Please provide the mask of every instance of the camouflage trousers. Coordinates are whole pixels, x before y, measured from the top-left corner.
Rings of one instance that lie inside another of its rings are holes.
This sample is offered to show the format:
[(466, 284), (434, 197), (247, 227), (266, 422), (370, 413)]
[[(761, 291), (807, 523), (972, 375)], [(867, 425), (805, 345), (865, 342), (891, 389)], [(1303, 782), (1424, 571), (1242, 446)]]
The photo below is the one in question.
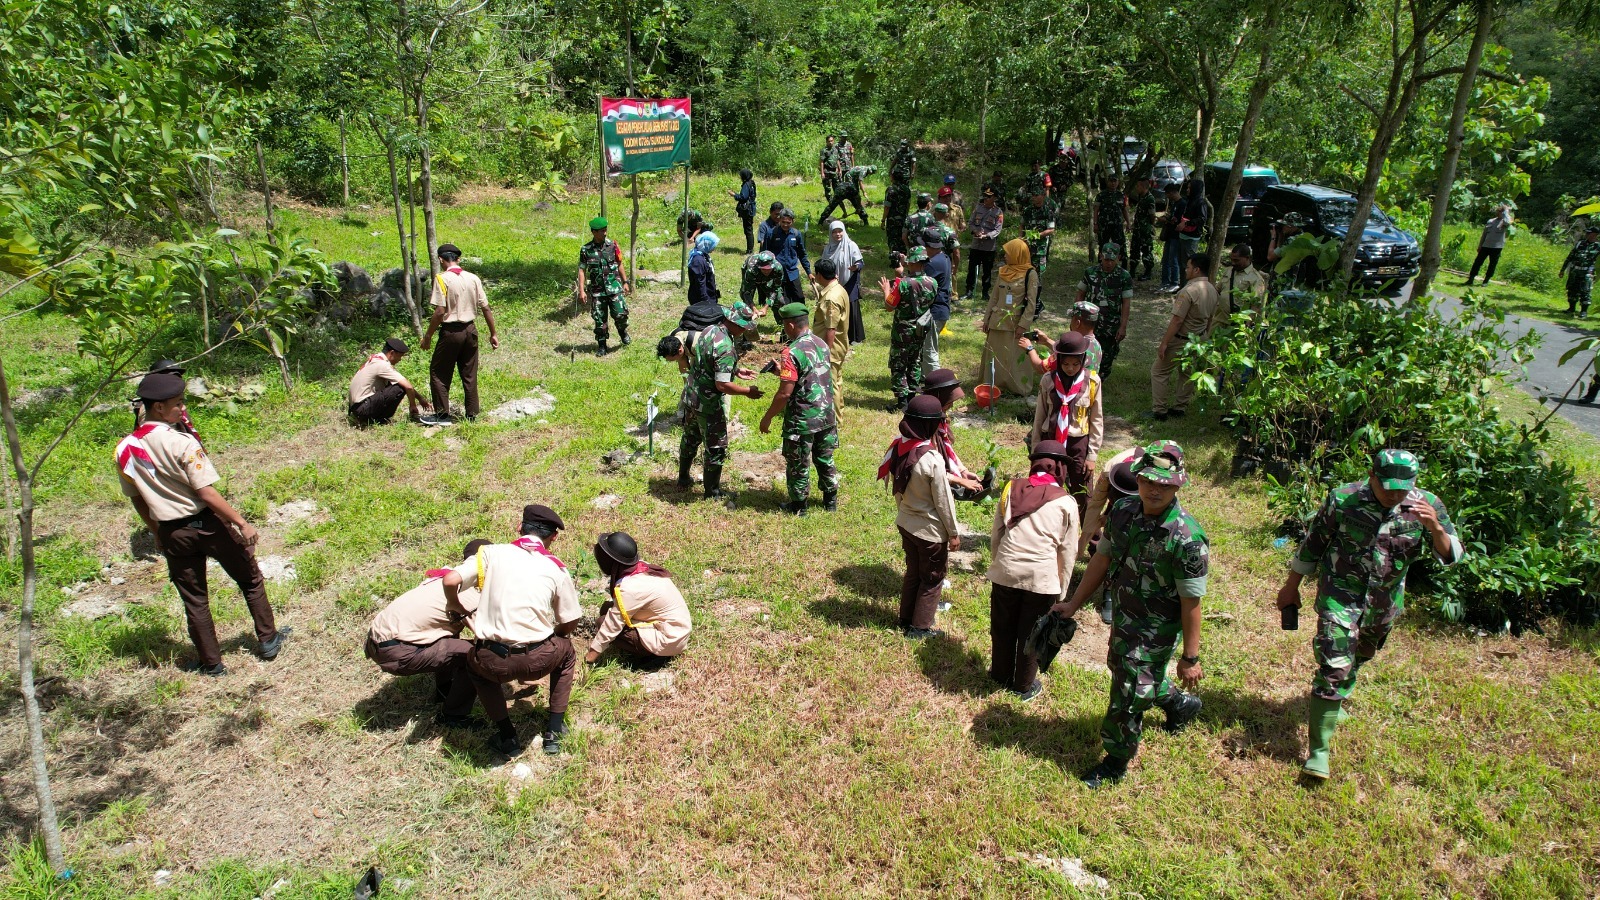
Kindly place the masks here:
[(1347, 604), (1331, 597), (1319, 596), (1316, 603), (1318, 622), (1313, 645), (1317, 666), (1312, 688), (1313, 696), (1326, 700), (1337, 701), (1347, 699), (1353, 690), (1359, 668), (1378, 653), (1385, 644), (1395, 622), (1403, 611), (1403, 605), (1384, 600), (1370, 601), (1366, 599)]
[(1102, 744), (1106, 754), (1124, 760), (1131, 759), (1137, 752), (1142, 737), (1144, 713), (1154, 705), (1166, 709), (1184, 694), (1174, 687), (1166, 675), (1168, 664), (1176, 648), (1175, 644), (1162, 648), (1144, 648), (1133, 654), (1111, 654), (1107, 660), (1112, 678), (1108, 708), (1101, 727)]
[(1593, 269), (1571, 269), (1567, 275), (1566, 286), (1566, 291), (1569, 310), (1578, 309), (1586, 310), (1590, 307), (1593, 278)]
[(928, 326), (912, 323), (897, 323), (892, 326), (889, 356), (890, 386), (896, 401), (903, 405), (920, 390), (921, 378), (919, 367)]
[(598, 343), (608, 340), (607, 316), (608, 311), (620, 334), (626, 331), (628, 319), (628, 308), (623, 294), (603, 294), (589, 293), (591, 315), (594, 323), (594, 334)]
[(891, 218), (886, 215), (884, 219), (884, 228), (887, 245), (890, 251), (905, 252), (907, 248), (904, 239), (905, 217), (901, 216)]
[[(1108, 378), (1113, 364), (1118, 355), (1120, 347), (1120, 342), (1117, 338), (1117, 333), (1120, 327), (1120, 308), (1119, 315), (1108, 321), (1103, 315), (1095, 330), (1095, 335), (1101, 346), (1102, 354), (1098, 373), (1103, 381)], [(1120, 304), (1120, 298), (1116, 301)]]
[(810, 491), (810, 469), (814, 459), (821, 490), (826, 498), (838, 493), (839, 475), (834, 463), (834, 455), (839, 443), (837, 426), (826, 430), (807, 434), (785, 434), (783, 438), (782, 453), (786, 463), (786, 478), (789, 501), (796, 504), (805, 503)]
[(821, 179), (822, 189), (823, 187), (825, 201), (831, 200), (835, 193), (836, 189), (837, 177), (832, 175), (824, 175)]
[(721, 469), (726, 463), (728, 442), (727, 414), (722, 398), (720, 394), (714, 398), (699, 397), (697, 408), (686, 412), (679, 451), (680, 460), (692, 460), (698, 455), (701, 444), (705, 445), (705, 456), (704, 465), (706, 469)]
[(1053, 234), (1026, 239), (1030, 253), (1031, 261), (1041, 276), (1045, 274), (1049, 260), (1049, 255), (1053, 240)]
[(1139, 266), (1142, 262), (1146, 269), (1143, 278), (1148, 278), (1156, 265), (1156, 261), (1153, 246), (1153, 228), (1136, 226), (1133, 231), (1132, 242), (1127, 261), (1127, 267), (1130, 274), (1137, 276)]

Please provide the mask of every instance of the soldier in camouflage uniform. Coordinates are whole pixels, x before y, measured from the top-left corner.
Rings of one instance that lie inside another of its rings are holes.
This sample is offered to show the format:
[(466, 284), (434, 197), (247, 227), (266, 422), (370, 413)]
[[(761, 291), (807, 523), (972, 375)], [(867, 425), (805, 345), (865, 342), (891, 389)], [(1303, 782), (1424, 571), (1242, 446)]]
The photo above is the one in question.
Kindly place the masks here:
[(759, 313), (759, 309), (771, 306), (782, 293), (785, 275), (782, 267), (777, 264), (774, 254), (768, 251), (760, 251), (746, 258), (741, 268), (740, 301)]
[(1153, 179), (1143, 179), (1134, 185), (1131, 253), (1127, 268), (1131, 274), (1137, 272), (1141, 263), (1144, 267), (1143, 273), (1136, 277), (1140, 280), (1149, 280), (1154, 269), (1155, 259), (1153, 246), (1156, 220), (1156, 202), (1152, 189)]
[(877, 171), (876, 166), (853, 166), (846, 170), (834, 187), (834, 196), (825, 207), (818, 221), (827, 221), (837, 207), (842, 214), (847, 201), (853, 205), (864, 226), (869, 224), (869, 219), (863, 208), (864, 193), (863, 179)]
[(691, 485), (691, 468), (703, 442), (705, 446), (704, 481), (705, 497), (722, 498), (721, 477), (727, 454), (727, 412), (723, 401), (724, 395), (740, 395), (759, 400), (763, 393), (757, 385), (743, 386), (732, 383), (735, 377), (753, 381), (757, 374), (740, 366), (736, 341), (753, 334), (755, 319), (752, 310), (742, 302), (725, 311), (721, 321), (702, 330), (688, 346), (690, 395), (694, 409), (686, 411), (679, 451), (678, 489), (688, 491)]
[(1299, 588), (1304, 577), (1321, 570), (1316, 596), (1317, 630), (1313, 644), (1318, 670), (1313, 680), (1309, 710), (1309, 755), (1301, 771), (1315, 780), (1329, 778), (1329, 745), (1342, 713), (1342, 702), (1350, 696), (1359, 669), (1383, 647), (1404, 606), (1404, 584), (1409, 567), (1429, 549), (1440, 564), (1454, 565), (1464, 553), (1444, 504), (1432, 493), (1414, 487), (1420, 464), (1409, 451), (1389, 449), (1376, 454), (1368, 481), (1345, 484), (1331, 491), (1312, 520), (1291, 565), (1291, 571), (1276, 600), (1280, 609), (1300, 606)]
[(850, 141), (846, 131), (841, 130), (838, 135), (838, 147), (841, 173), (856, 165), (856, 149)]
[(1132, 471), (1139, 481), (1139, 495), (1115, 501), (1106, 517), (1101, 541), (1071, 600), (1057, 604), (1051, 609), (1070, 619), (1108, 579), (1113, 599), (1113, 620), (1107, 661), (1112, 677), (1108, 710), (1100, 731), (1106, 758), (1083, 778), (1087, 787), (1096, 788), (1122, 778), (1141, 741), (1144, 711), (1155, 705), (1167, 713), (1165, 728), (1174, 734), (1196, 719), (1203, 705), (1198, 697), (1174, 687), (1167, 677), (1167, 666), (1182, 636), (1182, 652), (1175, 674), (1192, 691), (1202, 677), (1199, 653), (1201, 622), (1200, 601), (1207, 589), (1209, 546), (1200, 524), (1183, 509), (1176, 496), (1186, 479), (1181, 446), (1169, 441), (1149, 445), (1133, 459)]
[(1032, 259), (1041, 276), (1046, 272), (1059, 209), (1042, 189), (1036, 193), (1031, 194), (1028, 203), (1021, 209), (1024, 237), (1028, 244)]
[(1127, 270), (1120, 265), (1121, 247), (1108, 243), (1102, 247), (1100, 264), (1087, 268), (1078, 288), (1075, 303), (1090, 302), (1099, 308), (1099, 318), (1095, 325), (1095, 335), (1104, 350), (1099, 373), (1103, 381), (1107, 379), (1126, 333), (1127, 319), (1133, 293), (1133, 279)]
[(778, 374), (781, 384), (760, 424), (761, 433), (769, 433), (772, 419), (782, 413), (782, 452), (785, 459), (788, 501), (780, 508), (795, 515), (804, 515), (810, 488), (810, 467), (814, 459), (822, 489), (824, 510), (836, 511), (839, 476), (833, 460), (839, 441), (828, 346), (809, 326), (810, 311), (803, 303), (788, 303), (777, 311), (789, 343), (778, 360)]
[(893, 412), (904, 411), (910, 398), (920, 390), (920, 360), (928, 328), (932, 327), (932, 307), (937, 296), (938, 286), (935, 279), (921, 273), (928, 259), (927, 248), (915, 245), (907, 251), (903, 273), (893, 282), (883, 277), (880, 282), (886, 303), (893, 311), (889, 357), (890, 381), (895, 400), (888, 408)]
[(959, 269), (961, 253), (961, 247), (957, 233), (950, 220), (950, 208), (947, 203), (937, 202), (932, 207), (933, 227), (939, 232), (942, 248), (951, 261), (952, 283), (955, 274)]
[(1035, 195), (1050, 195), (1051, 178), (1041, 167), (1041, 163), (1036, 160), (1031, 163), (1030, 172), (1024, 177), (1024, 181), (1017, 193), (1017, 201), (1019, 206), (1026, 206)]
[(904, 252), (906, 248), (906, 222), (911, 202), (911, 181), (915, 170), (916, 158), (907, 141), (903, 140), (889, 167), (890, 183), (885, 191), (883, 220), (887, 247), (892, 251)]
[(840, 152), (834, 141), (832, 134), (826, 136), (826, 142), (819, 155), (819, 179), (823, 187), (825, 202), (831, 201), (839, 172)]
[(933, 197), (926, 193), (918, 193), (916, 197), (917, 210), (905, 219), (905, 244), (908, 248), (912, 246), (919, 246), (923, 244), (923, 236), (927, 229), (936, 223), (932, 211)]
[(1600, 226), (1592, 222), (1586, 227), (1584, 237), (1574, 246), (1565, 259), (1558, 276), (1565, 275), (1568, 305), (1568, 314), (1578, 313), (1579, 318), (1586, 318), (1590, 306), (1595, 262), (1600, 255)]
[(624, 295), (632, 291), (623, 273), (622, 258), (619, 245), (607, 237), (608, 221), (603, 217), (595, 217), (590, 223), (592, 240), (580, 247), (577, 286), (580, 303), (588, 303), (594, 324), (594, 333), (597, 343), (596, 356), (605, 356), (608, 352), (607, 313), (615, 323), (620, 341), (625, 346), (631, 343), (627, 330), (628, 309)]
[(691, 208), (679, 214), (676, 220), (677, 233), (680, 241), (687, 240), (702, 231), (710, 232), (715, 230), (713, 224), (705, 219), (698, 210)]
[(1127, 198), (1120, 186), (1120, 179), (1114, 175), (1106, 177), (1105, 185), (1096, 198), (1094, 208), (1094, 228), (1097, 242), (1101, 244), (1114, 243), (1120, 248), (1128, 246), (1125, 235), (1125, 217), (1127, 206)]
[(897, 150), (891, 161), (890, 168), (891, 178), (899, 180), (909, 185), (913, 179), (916, 171), (917, 161), (915, 152), (907, 139), (901, 139)]

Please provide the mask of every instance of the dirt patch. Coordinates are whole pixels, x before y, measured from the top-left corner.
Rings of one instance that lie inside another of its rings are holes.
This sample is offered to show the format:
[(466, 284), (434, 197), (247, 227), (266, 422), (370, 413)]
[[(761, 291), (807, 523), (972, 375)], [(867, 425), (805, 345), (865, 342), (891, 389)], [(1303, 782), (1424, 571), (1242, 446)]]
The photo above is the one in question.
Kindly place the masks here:
[(491, 422), (504, 422), (536, 417), (549, 413), (556, 405), (556, 398), (541, 388), (537, 388), (525, 397), (503, 403), (490, 411), (487, 416)]
[(270, 526), (285, 526), (299, 522), (311, 520), (319, 514), (320, 508), (314, 500), (295, 500), (270, 507), (266, 519), (266, 524)]
[(126, 611), (126, 604), (114, 598), (100, 594), (93, 594), (79, 598), (62, 608), (58, 614), (63, 618), (80, 618), (92, 621), (112, 615), (119, 615)]
[(755, 453), (743, 451), (733, 451), (730, 455), (729, 468), (740, 477), (747, 487), (754, 490), (771, 490), (776, 483), (786, 479), (786, 463), (780, 451), (776, 450), (764, 453)]

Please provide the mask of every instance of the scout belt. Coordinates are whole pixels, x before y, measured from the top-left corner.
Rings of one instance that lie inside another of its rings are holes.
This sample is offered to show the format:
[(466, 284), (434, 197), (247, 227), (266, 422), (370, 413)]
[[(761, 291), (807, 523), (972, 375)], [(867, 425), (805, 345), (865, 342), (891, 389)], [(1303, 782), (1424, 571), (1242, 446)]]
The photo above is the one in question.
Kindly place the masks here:
[(503, 659), (513, 655), (526, 653), (540, 646), (550, 639), (549, 638), (540, 641), (523, 645), (510, 645), (500, 642), (487, 639), (479, 639), (474, 643), (478, 648), (487, 649)]
[(216, 520), (215, 512), (208, 508), (179, 519), (160, 521), (159, 526), (167, 528), (203, 528)]

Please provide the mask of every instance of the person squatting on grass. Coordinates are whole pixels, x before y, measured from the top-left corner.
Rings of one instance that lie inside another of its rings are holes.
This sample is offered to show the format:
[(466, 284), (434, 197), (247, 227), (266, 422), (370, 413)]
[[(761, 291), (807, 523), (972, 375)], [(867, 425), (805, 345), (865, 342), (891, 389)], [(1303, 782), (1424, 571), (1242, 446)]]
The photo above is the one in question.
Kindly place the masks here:
[(565, 526), (559, 515), (546, 506), (531, 503), (523, 508), (518, 538), (511, 543), (483, 545), (473, 557), (442, 576), (446, 604), (461, 607), (459, 596), (463, 584), (479, 591), (479, 605), (473, 617), (474, 646), (467, 656), (468, 678), (456, 678), (439, 719), (446, 727), (471, 727), (476, 723), (469, 716), (474, 693), (496, 731), (490, 745), (502, 753), (515, 754), (523, 748), (510, 718), (502, 685), (511, 681), (530, 681), (549, 676), (549, 717), (542, 735), (543, 753), (557, 754), (565, 731), (565, 717), (576, 667), (576, 654), (568, 637), (583, 617), (576, 589), (564, 563), (546, 548)]
[(939, 426), (946, 418), (937, 398), (923, 393), (911, 399), (899, 427), (899, 436), (893, 440), (878, 471), (878, 479), (889, 481), (899, 511), (896, 520), (906, 561), (899, 612), (899, 626), (906, 637), (916, 640), (943, 634), (933, 626), (947, 569), (948, 552), (959, 547), (954, 504), (938, 439)]
[(388, 338), (383, 350), (370, 356), (351, 379), (347, 395), (347, 411), (350, 418), (357, 426), (389, 423), (402, 400), (409, 400), (411, 419), (419, 419), (422, 411), (432, 411), (432, 405), (422, 398), (410, 382), (395, 368), (410, 349), (400, 338)]
[[(404, 676), (432, 673), (435, 679), (435, 699), (440, 702), (448, 700), (456, 679), (466, 680), (466, 659), (473, 649), (473, 642), (459, 638), (462, 630), (470, 625), (472, 616), (479, 606), (479, 593), (475, 586), (458, 589), (454, 603), (447, 598), (443, 580), (451, 569), (430, 569), (421, 583), (393, 600), (373, 619), (364, 648), (364, 655), (389, 675)], [(488, 540), (476, 539), (464, 546), (462, 561), (473, 560), (481, 548), (490, 544)]]
[(692, 628), (690, 611), (670, 572), (665, 568), (643, 561), (635, 539), (621, 531), (600, 534), (593, 548), (593, 555), (607, 581), (607, 600), (601, 605), (597, 617), (597, 631), (585, 656), (585, 663), (593, 664), (613, 646), (646, 667), (656, 668), (686, 651)]
[(1321, 570), (1316, 596), (1317, 630), (1312, 644), (1317, 664), (1308, 710), (1309, 750), (1302, 772), (1317, 781), (1328, 779), (1331, 737), (1345, 715), (1341, 703), (1350, 696), (1359, 670), (1381, 650), (1404, 607), (1404, 584), (1409, 567), (1428, 550), (1443, 566), (1460, 562), (1464, 551), (1444, 504), (1436, 496), (1415, 486), (1420, 467), (1416, 457), (1406, 450), (1388, 449), (1376, 453), (1368, 480), (1339, 486), (1327, 495), (1291, 563), (1291, 572), (1276, 598), (1279, 609), (1300, 607), (1299, 588), (1304, 577)]
[(1109, 578), (1115, 596), (1107, 662), (1112, 678), (1108, 709), (1100, 731), (1106, 757), (1082, 778), (1087, 786), (1095, 789), (1123, 778), (1141, 740), (1144, 712), (1153, 705), (1167, 712), (1166, 730), (1175, 733), (1194, 721), (1202, 708), (1201, 698), (1172, 686), (1165, 672), (1181, 636), (1182, 652), (1175, 674), (1192, 691), (1203, 676), (1200, 664), (1201, 599), (1206, 592), (1209, 562), (1208, 543), (1200, 524), (1182, 508), (1176, 496), (1187, 479), (1181, 446), (1167, 440), (1146, 446), (1131, 469), (1139, 482), (1137, 495), (1113, 503), (1104, 527), (1104, 535), (1070, 601), (1060, 602), (1050, 609), (1070, 619)]

